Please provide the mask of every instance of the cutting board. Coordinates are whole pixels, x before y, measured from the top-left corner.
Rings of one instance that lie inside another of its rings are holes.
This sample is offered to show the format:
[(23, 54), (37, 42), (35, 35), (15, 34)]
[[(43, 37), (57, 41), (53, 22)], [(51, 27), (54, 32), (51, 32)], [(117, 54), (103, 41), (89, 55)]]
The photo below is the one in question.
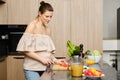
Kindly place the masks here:
[(68, 67), (66, 67), (56, 64), (54, 64), (52, 68), (52, 70), (68, 70)]

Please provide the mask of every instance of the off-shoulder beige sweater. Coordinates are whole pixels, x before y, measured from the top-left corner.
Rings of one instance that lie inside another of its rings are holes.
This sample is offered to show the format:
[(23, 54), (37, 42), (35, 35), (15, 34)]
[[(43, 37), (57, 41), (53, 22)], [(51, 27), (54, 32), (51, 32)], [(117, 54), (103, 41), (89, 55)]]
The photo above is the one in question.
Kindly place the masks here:
[[(38, 53), (40, 56), (49, 57), (51, 56), (51, 51), (53, 53), (55, 51), (55, 47), (52, 40), (48, 35), (38, 34), (24, 33), (19, 42), (17, 46), (17, 47), (16, 51), (22, 52), (27, 51), (35, 51), (37, 55)], [(29, 70), (42, 71), (46, 69), (46, 66), (39, 62), (26, 56), (25, 57), (24, 62), (23, 67), (24, 65), (24, 69)]]

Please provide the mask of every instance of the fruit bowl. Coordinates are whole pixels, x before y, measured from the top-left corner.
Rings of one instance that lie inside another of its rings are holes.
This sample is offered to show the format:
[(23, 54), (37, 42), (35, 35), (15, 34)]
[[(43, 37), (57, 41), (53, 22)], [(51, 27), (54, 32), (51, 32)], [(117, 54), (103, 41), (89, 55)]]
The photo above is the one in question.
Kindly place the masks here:
[(92, 51), (88, 50), (86, 51), (87, 57), (87, 58), (91, 60), (95, 60), (95, 63), (99, 63), (101, 59), (102, 55), (102, 54), (100, 51), (96, 50)]
[(93, 60), (95, 60), (95, 63), (99, 63), (101, 59), (102, 56), (101, 55), (99, 56), (88, 55), (88, 57), (87, 55), (88, 59)]
[(83, 72), (83, 76), (89, 78), (100, 78), (104, 76), (103, 72), (99, 70), (98, 70), (95, 68), (90, 68), (88, 69)]

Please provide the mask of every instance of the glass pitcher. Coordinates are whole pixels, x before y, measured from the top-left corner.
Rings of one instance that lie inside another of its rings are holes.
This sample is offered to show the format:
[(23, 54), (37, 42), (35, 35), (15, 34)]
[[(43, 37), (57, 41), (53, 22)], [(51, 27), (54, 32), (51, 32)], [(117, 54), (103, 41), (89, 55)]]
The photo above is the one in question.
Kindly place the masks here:
[(81, 77), (83, 72), (83, 62), (82, 58), (78, 55), (76, 55), (72, 56), (71, 70), (71, 75), (74, 77)]

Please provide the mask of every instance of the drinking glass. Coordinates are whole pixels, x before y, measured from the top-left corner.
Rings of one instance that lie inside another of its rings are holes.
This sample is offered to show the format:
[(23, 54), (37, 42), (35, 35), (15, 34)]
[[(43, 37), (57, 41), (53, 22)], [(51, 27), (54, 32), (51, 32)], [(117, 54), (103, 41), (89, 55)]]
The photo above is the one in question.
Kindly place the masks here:
[(86, 65), (90, 67), (94, 64), (95, 64), (95, 57), (94, 56), (90, 56), (86, 58), (85, 61)]

